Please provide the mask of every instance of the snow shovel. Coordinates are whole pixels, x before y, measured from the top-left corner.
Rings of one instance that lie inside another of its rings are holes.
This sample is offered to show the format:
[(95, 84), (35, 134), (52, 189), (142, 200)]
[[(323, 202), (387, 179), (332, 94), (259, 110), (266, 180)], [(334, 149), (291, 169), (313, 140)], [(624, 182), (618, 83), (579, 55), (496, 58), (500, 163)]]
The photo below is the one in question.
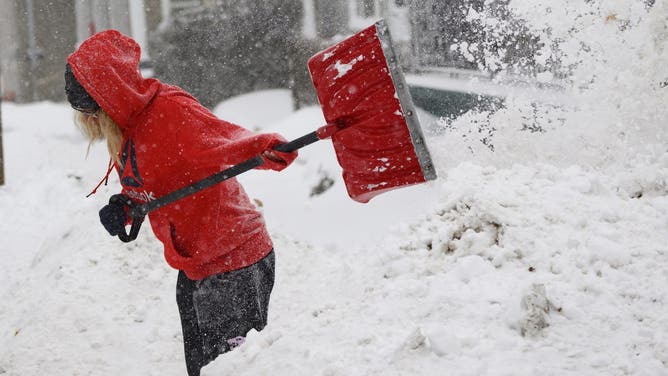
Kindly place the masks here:
[[(290, 152), (323, 139), (331, 137), (338, 161), (343, 170), (343, 177), (349, 196), (360, 203), (366, 203), (374, 197), (387, 191), (436, 179), (436, 173), (427, 148), (412, 100), (393, 49), (387, 24), (383, 20), (313, 56), (307, 63), (318, 97), (327, 124), (310, 133), (285, 144), (277, 145), (274, 149), (278, 151)], [(135, 240), (144, 217), (150, 212), (259, 166), (264, 162), (259, 155), (248, 160), (145, 204), (137, 205), (128, 199), (121, 202), (129, 207), (132, 225), (129, 233), (120, 233), (119, 238), (125, 242)]]

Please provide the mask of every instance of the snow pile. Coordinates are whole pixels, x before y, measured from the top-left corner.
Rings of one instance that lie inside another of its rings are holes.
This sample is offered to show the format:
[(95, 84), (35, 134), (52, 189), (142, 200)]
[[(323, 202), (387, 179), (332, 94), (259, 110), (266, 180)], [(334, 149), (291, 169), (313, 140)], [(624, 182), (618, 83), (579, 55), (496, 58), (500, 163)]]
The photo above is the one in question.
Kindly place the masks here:
[(173, 358), (181, 349), (177, 312), (174, 308), (174, 274), (165, 264), (158, 243), (150, 236), (142, 236), (138, 242), (126, 247), (100, 230), (96, 213), (112, 193), (118, 193), (118, 180), (111, 179), (109, 188), (103, 188), (89, 199), (84, 198), (103, 175), (108, 158), (102, 145), (94, 148), (86, 161), (86, 142), (74, 127), (71, 109), (67, 105), (46, 103), (19, 106), (3, 103), (3, 138), (5, 150), (6, 185), (0, 188), (0, 236), (3, 240), (0, 246), (0, 296), (4, 303), (0, 307), (0, 374), (19, 375), (65, 374), (70, 375), (158, 375), (163, 373), (149, 365), (158, 363), (178, 370), (182, 361)]
[[(415, 222), (398, 225), (379, 246), (335, 251), (286, 245), (300, 250), (283, 253), (273, 305), (272, 326), (251, 336), (245, 347), (210, 366), (209, 376), (234, 372), (251, 375), (314, 373), (336, 375), (432, 375), (447, 371), (463, 375), (532, 375), (546, 371), (556, 374), (662, 374), (668, 365), (666, 320), (668, 296), (665, 290), (668, 249), (665, 244), (668, 202), (665, 189), (640, 197), (624, 188), (629, 180), (643, 179), (644, 171), (629, 169), (610, 176), (577, 168), (561, 169), (546, 165), (501, 169), (463, 164), (451, 170), (431, 211)], [(664, 183), (668, 172), (668, 155), (648, 166)]]

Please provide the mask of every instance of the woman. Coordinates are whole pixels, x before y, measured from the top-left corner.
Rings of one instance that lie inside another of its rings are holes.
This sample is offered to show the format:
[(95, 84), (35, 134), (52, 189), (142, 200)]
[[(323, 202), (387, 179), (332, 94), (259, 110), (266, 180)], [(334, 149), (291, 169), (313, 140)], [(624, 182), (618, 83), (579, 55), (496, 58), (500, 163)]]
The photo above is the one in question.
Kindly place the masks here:
[[(114, 30), (108, 30), (92, 36), (68, 57), (65, 75), (67, 97), (73, 108), (78, 111), (78, 123), (91, 142), (105, 139), (111, 158), (110, 166), (114, 166), (119, 174), (123, 196), (139, 204), (155, 199), (257, 155), (262, 155), (264, 162), (261, 168), (279, 171), (287, 167), (298, 154), (273, 151), (272, 147), (286, 141), (278, 134), (254, 134), (243, 128), (217, 118), (188, 93), (154, 79), (143, 78), (139, 72), (140, 47), (132, 39)], [(274, 257), (273, 246), (261, 215), (252, 204), (237, 179), (231, 179), (149, 213), (149, 218), (153, 232), (163, 244), (166, 261), (179, 272), (177, 283), (177, 301), (182, 324), (186, 362), (189, 375), (199, 375), (201, 368), (219, 355), (239, 345), (250, 329), (260, 330), (266, 325), (268, 303), (274, 280)], [(113, 198), (100, 212), (100, 221), (113, 237), (125, 229), (127, 208)]]

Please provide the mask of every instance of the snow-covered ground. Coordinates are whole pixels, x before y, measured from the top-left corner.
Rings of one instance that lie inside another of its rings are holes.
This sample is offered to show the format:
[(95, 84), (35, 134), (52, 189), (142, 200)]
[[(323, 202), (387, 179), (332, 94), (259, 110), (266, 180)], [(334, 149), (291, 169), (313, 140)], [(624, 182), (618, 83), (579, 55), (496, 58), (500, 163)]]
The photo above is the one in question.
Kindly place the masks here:
[[(205, 368), (203, 375), (608, 375), (668, 375), (668, 218), (668, 88), (661, 86), (668, 60), (663, 13), (651, 12), (646, 16), (631, 6), (632, 27), (620, 28), (602, 19), (577, 36), (598, 39), (600, 49), (587, 58), (607, 61), (607, 65), (585, 64), (587, 68), (616, 73), (614, 77), (602, 75), (588, 89), (571, 92), (576, 107), (536, 105), (520, 96), (509, 95), (504, 108), (494, 113), (469, 113), (455, 120), (434, 119), (422, 113), (428, 143), (440, 177), (435, 182), (383, 194), (364, 206), (347, 198), (331, 146), (326, 140), (303, 149), (294, 165), (282, 172), (252, 171), (239, 178), (261, 207), (276, 243), (277, 279), (270, 306), (270, 323), (262, 333), (251, 332), (245, 345)], [(86, 142), (73, 126), (71, 111), (64, 103), (2, 104), (6, 181), (0, 195), (0, 375), (185, 375), (179, 319), (174, 296), (176, 273), (163, 261), (161, 247), (145, 225), (137, 241), (126, 245), (107, 235), (98, 222), (97, 211), (118, 188), (117, 178), (91, 198), (85, 198), (105, 172), (107, 157), (103, 145), (94, 146), (86, 160)], [(291, 139), (313, 130), (324, 122), (318, 107), (293, 112), (287, 92), (267, 91), (232, 99), (214, 109), (218, 115), (258, 130), (279, 131)], [(558, 16), (532, 5), (518, 10), (546, 22)], [(325, 175), (336, 180), (332, 189), (313, 197), (311, 191)], [(619, 0), (616, 19), (623, 19), (630, 1)], [(665, 11), (667, 1), (657, 0), (654, 10)], [(478, 140), (489, 135), (495, 151)], [(563, 0), (565, 10), (583, 5)]]

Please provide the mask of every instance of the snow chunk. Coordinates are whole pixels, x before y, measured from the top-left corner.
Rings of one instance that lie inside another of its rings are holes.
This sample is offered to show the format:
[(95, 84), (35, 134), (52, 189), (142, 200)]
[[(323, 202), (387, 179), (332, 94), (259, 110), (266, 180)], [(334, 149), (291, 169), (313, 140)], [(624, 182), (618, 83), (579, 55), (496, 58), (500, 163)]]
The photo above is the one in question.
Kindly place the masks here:
[(333, 78), (338, 79), (346, 75), (349, 71), (353, 69), (353, 67), (355, 64), (364, 60), (364, 57), (365, 56), (361, 55), (359, 56), (348, 63), (342, 63), (339, 59), (335, 64), (335, 68), (338, 72), (337, 76)]
[(521, 323), (521, 335), (527, 337), (535, 337), (543, 332), (543, 330), (549, 326), (548, 315), (551, 306), (550, 302), (546, 296), (546, 290), (544, 285), (540, 284), (533, 284), (530, 290), (522, 301), (522, 307), (526, 310), (526, 314)]

